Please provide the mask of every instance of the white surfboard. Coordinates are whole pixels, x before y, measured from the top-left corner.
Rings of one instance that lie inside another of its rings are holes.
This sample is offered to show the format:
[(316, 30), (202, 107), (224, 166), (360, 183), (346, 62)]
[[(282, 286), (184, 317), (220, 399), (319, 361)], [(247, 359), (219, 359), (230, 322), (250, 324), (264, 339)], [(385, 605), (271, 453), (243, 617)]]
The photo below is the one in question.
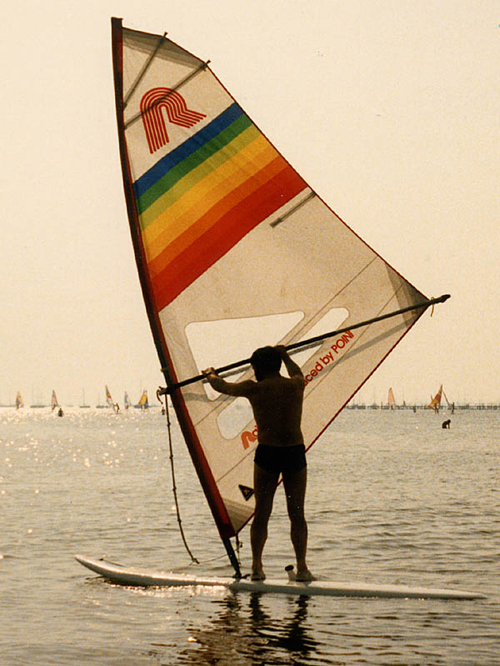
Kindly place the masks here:
[(482, 594), (457, 590), (406, 586), (402, 585), (380, 585), (358, 582), (346, 583), (320, 580), (309, 582), (301, 582), (282, 579), (268, 579), (261, 581), (223, 577), (201, 577), (190, 574), (178, 574), (128, 567), (101, 559), (97, 560), (76, 555), (76, 560), (85, 567), (114, 583), (127, 586), (162, 586), (166, 587), (187, 586), (222, 587), (232, 591), (256, 592), (311, 596), (315, 595), (330, 596), (399, 598), (475, 599), (484, 598)]

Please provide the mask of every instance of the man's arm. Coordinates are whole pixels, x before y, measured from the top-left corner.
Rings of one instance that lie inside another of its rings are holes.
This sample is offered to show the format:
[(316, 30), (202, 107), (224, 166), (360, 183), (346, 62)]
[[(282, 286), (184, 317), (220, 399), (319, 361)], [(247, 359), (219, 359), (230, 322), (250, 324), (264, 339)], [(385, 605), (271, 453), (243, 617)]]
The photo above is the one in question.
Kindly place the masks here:
[(217, 391), (223, 394), (241, 397), (239, 396), (247, 397), (252, 393), (255, 386), (255, 382), (248, 380), (241, 382), (230, 383), (219, 377), (213, 368), (209, 368), (206, 370), (202, 371), (203, 374), (212, 387)]
[(284, 346), (280, 345), (275, 348), (280, 352), (284, 364), (287, 370), (290, 377), (304, 377), (303, 373), (300, 367), (292, 360)]

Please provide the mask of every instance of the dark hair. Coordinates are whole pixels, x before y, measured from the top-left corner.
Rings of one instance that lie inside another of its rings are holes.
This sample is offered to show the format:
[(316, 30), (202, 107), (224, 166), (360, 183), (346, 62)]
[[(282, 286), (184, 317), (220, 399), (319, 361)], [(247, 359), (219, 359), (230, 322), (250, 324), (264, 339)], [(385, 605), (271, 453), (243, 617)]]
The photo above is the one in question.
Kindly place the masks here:
[(250, 361), (256, 377), (258, 382), (271, 374), (273, 374), (281, 369), (282, 358), (280, 353), (275, 347), (267, 346), (255, 350), (251, 357)]

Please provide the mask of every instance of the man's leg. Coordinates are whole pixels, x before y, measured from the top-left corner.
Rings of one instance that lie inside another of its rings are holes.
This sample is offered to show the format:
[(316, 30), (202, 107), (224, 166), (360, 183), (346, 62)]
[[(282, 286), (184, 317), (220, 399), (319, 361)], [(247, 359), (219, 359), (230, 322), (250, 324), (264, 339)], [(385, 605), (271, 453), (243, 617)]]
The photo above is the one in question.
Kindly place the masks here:
[(284, 488), (286, 494), (288, 514), (291, 522), (291, 540), (295, 551), (297, 562), (297, 580), (311, 580), (312, 576), (307, 566), (306, 559), (308, 530), (305, 518), (304, 507), (305, 496), (307, 481), (307, 466), (298, 471), (285, 473), (283, 477)]
[(268, 532), (267, 530), (269, 520), (272, 510), (274, 497), (279, 478), (279, 474), (268, 472), (254, 463), (254, 489), (256, 506), (254, 518), (251, 527), (251, 542), (253, 562), (252, 565), (252, 579), (259, 579), (263, 580), (265, 576), (262, 563), (262, 555)]

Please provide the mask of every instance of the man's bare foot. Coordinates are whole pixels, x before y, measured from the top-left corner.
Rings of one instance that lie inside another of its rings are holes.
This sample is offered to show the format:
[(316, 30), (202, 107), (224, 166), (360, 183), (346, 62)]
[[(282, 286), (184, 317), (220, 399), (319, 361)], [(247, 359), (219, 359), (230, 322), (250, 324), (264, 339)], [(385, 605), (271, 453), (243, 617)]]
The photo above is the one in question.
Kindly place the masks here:
[(301, 570), (297, 571), (296, 576), (296, 581), (303, 582), (308, 582), (316, 580), (315, 576), (307, 569), (303, 569), (305, 570)]
[(251, 578), (252, 581), (261, 581), (265, 580), (266, 577), (264, 571), (261, 569), (256, 570), (252, 571)]

